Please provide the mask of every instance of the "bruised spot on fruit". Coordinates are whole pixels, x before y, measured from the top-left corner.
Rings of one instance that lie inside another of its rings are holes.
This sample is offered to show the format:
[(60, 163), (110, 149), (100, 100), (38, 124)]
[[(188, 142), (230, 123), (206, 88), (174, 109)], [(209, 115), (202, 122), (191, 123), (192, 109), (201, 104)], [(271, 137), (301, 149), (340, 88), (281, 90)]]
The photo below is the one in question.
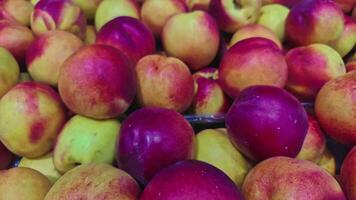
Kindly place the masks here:
[(45, 129), (43, 121), (39, 121), (37, 122), (33, 123), (30, 129), (30, 139), (31, 143), (35, 143), (39, 141), (43, 135), (44, 133), (44, 129)]
[(30, 67), (32, 62), (37, 58), (41, 56), (46, 48), (43, 47), (47, 45), (48, 38), (46, 37), (38, 37), (30, 46), (28, 51), (27, 52), (26, 59), (26, 63), (28, 67)]

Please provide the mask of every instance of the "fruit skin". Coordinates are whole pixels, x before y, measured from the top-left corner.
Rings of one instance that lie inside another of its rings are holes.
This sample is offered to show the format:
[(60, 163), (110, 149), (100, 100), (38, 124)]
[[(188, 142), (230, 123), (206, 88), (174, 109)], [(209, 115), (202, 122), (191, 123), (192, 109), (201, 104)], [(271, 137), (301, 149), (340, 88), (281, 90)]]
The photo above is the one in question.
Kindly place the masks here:
[(20, 156), (32, 158), (41, 156), (48, 152), (53, 146), (55, 140), (60, 130), (66, 119), (66, 110), (57, 92), (48, 86), (33, 82), (24, 82), (16, 85), (0, 99), (0, 139), (7, 148), (14, 153)]
[(148, 55), (141, 59), (137, 64), (135, 68), (138, 89), (137, 96), (140, 105), (145, 106), (154, 106), (172, 109), (178, 112), (183, 112), (188, 109), (193, 99), (194, 93), (194, 82), (188, 67), (183, 62), (176, 58), (157, 55)]
[(329, 45), (335, 49), (342, 57), (346, 56), (356, 45), (356, 20), (349, 17), (345, 15), (345, 18), (344, 29), (340, 37), (334, 41), (330, 42)]
[(356, 75), (356, 71), (352, 71), (335, 79), (331, 80), (324, 85), (319, 92), (315, 101), (315, 110), (317, 118), (321, 126), (326, 133), (334, 139), (341, 143), (348, 144), (356, 144), (356, 126), (355, 122), (356, 116), (356, 102), (355, 95)]
[(0, 3), (0, 19), (5, 19), (12, 20), (21, 24), (21, 25), (28, 26), (30, 25), (30, 17), (33, 10), (33, 6), (29, 1), (23, 0), (2, 0)]
[(233, 180), (235, 184), (239, 187), (241, 187), (245, 177), (249, 171), (252, 167), (248, 160), (234, 147), (229, 138), (226, 129), (207, 129), (198, 133), (196, 137), (197, 142), (197, 146), (196, 155), (195, 159), (201, 161), (206, 162), (221, 170)]
[(356, 53), (354, 53), (353, 57), (347, 62), (346, 67), (347, 72), (349, 72), (353, 70), (356, 70)]
[(18, 64), (15, 59), (12, 55), (7, 49), (0, 47), (0, 97), (1, 97), (15, 85), (18, 83), (20, 74), (20, 69)]
[(295, 48), (289, 51), (286, 56), (286, 60), (288, 65), (288, 79), (287, 83), (286, 88), (300, 99), (304, 101), (310, 101), (314, 100), (321, 87), (327, 82), (332, 79), (336, 78), (346, 73), (345, 65), (341, 57), (335, 50), (328, 46), (323, 44), (312, 44), (312, 45), (300, 47)]
[(46, 176), (35, 170), (28, 168), (18, 167), (7, 170), (0, 171), (0, 199), (15, 200), (43, 200), (45, 196), (51, 187), (51, 183)]
[(289, 9), (286, 7), (282, 5), (278, 4), (269, 4), (271, 5), (266, 5), (261, 7), (261, 13), (256, 23), (264, 26), (268, 28), (275, 33), (279, 40), (283, 42), (285, 37), (285, 22), (287, 17), (289, 13)]
[(340, 6), (345, 13), (349, 13), (354, 7), (355, 5), (356, 7), (356, 4), (354, 0), (335, 0), (336, 4)]
[(172, 165), (164, 169), (157, 174), (147, 186), (142, 193), (141, 200), (162, 200), (166, 199), (175, 200), (184, 199), (207, 200), (242, 200), (243, 198), (238, 189), (231, 180), (220, 170), (204, 162), (192, 160), (182, 161)]
[(185, 0), (187, 5), (189, 9), (189, 10), (193, 11), (191, 10), (202, 10), (208, 12), (209, 12), (209, 8), (211, 1), (212, 0)]
[(58, 78), (62, 64), (74, 53), (80, 49), (84, 44), (77, 36), (68, 32), (59, 30), (55, 30), (50, 32), (45, 33), (37, 37), (28, 49), (26, 58), (27, 68), (31, 76), (35, 81), (54, 86), (57, 86)]
[(66, 31), (73, 33), (83, 39), (85, 35), (86, 25), (87, 24), (85, 16), (81, 9), (76, 5), (68, 1), (64, 0), (40, 0), (35, 6), (31, 16), (31, 27), (33, 31), (36, 35), (40, 35), (49, 31), (58, 29)]
[[(183, 13), (177, 14), (168, 19), (163, 28), (162, 33), (162, 41), (164, 49), (169, 56), (175, 57), (181, 60), (192, 70), (197, 70), (205, 67), (210, 64), (218, 53), (219, 43), (219, 32), (218, 27), (213, 18), (207, 13), (203, 11), (195, 11), (188, 13)], [(186, 34), (188, 33), (195, 33), (193, 34)], [(199, 35), (199, 37), (195, 36)]]
[(221, 61), (219, 69), (219, 81), (224, 91), (232, 98), (236, 98), (243, 89), (255, 85), (271, 85), (283, 88), (286, 82), (288, 67), (281, 49), (270, 40), (263, 38), (251, 38), (239, 42), (232, 46), (224, 55)]
[(138, 3), (134, 0), (103, 0), (99, 5), (96, 12), (95, 17), (95, 25), (98, 32), (101, 28), (103, 26), (108, 22), (117, 17), (122, 16), (129, 16), (134, 18), (139, 19), (140, 15), (140, 9)]
[(344, 28), (343, 12), (333, 1), (327, 0), (305, 0), (293, 7), (290, 12), (287, 18), (286, 23), (286, 34), (289, 41), (294, 45), (307, 45), (315, 43), (320, 43), (327, 44), (328, 42), (336, 40), (341, 35)]
[(303, 145), (301, 149), (296, 158), (306, 160), (313, 161), (311, 162), (317, 163), (320, 161), (326, 149), (326, 139), (315, 117), (309, 114), (308, 115), (308, 127), (309, 125), (308, 131), (304, 140)]
[(145, 184), (158, 172), (162, 169), (178, 161), (194, 158), (195, 148), (195, 137), (194, 132), (189, 122), (185, 120), (183, 116), (173, 110), (161, 108), (147, 107), (136, 111), (123, 121), (119, 138), (117, 142), (118, 147), (117, 158), (119, 168), (120, 168), (126, 171), (143, 184)]
[(339, 184), (331, 175), (315, 164), (309, 161), (296, 159), (285, 157), (273, 157), (258, 164), (251, 170), (247, 176), (243, 185), (242, 190), (245, 198), (251, 200), (255, 200), (295, 199), (300, 199), (317, 200), (324, 199), (347, 200)]
[(318, 163), (317, 164), (322, 168), (328, 172), (333, 176), (335, 177), (336, 173), (336, 160), (335, 158), (330, 151), (326, 148), (321, 157)]
[(164, 1), (160, 0), (148, 0), (143, 3), (141, 10), (141, 17), (142, 21), (152, 32), (154, 34), (156, 38), (159, 38), (161, 34), (164, 25), (167, 20), (174, 15), (179, 13), (183, 13), (188, 11), (187, 5), (184, 2), (180, 0), (168, 0)]
[(87, 164), (76, 167), (69, 171), (58, 180), (49, 191), (44, 200), (62, 200), (77, 199), (96, 200), (100, 199), (121, 200), (139, 200), (140, 188), (134, 179), (125, 172), (119, 169), (113, 167), (107, 164)]
[(86, 33), (84, 41), (86, 45), (90, 45), (95, 43), (96, 39), (97, 32), (95, 26), (91, 25), (87, 25), (86, 29)]
[(78, 115), (74, 115), (64, 126), (57, 140), (54, 150), (54, 165), (59, 172), (64, 173), (75, 167), (76, 165), (94, 163), (105, 163), (110, 164), (114, 162), (116, 147), (115, 143), (120, 129), (120, 122), (114, 119), (104, 120), (96, 120)]
[(237, 42), (241, 41), (245, 39), (256, 37), (260, 37), (268, 39), (274, 42), (278, 47), (282, 49), (282, 45), (281, 43), (275, 34), (269, 29), (261, 25), (255, 24), (251, 24), (243, 27), (235, 32), (230, 41), (230, 47), (237, 43)]
[(218, 69), (210, 67), (198, 71), (192, 75), (195, 83), (195, 93), (193, 101), (191, 110), (193, 114), (198, 115), (216, 115), (225, 114), (228, 110), (230, 106), (231, 101), (224, 93), (218, 81)]
[(43, 156), (36, 158), (24, 158), (26, 157), (21, 158), (21, 159), (18, 166), (21, 167), (25, 167), (30, 168), (36, 170), (40, 172), (48, 178), (52, 184), (56, 182), (61, 176), (61, 175), (55, 168), (53, 161), (53, 153), (51, 152), (49, 153), (48, 153)]
[(64, 102), (70, 110), (81, 115), (97, 119), (102, 119), (113, 118), (118, 116), (125, 112), (133, 100), (136, 92), (136, 86), (133, 68), (127, 57), (113, 47), (95, 44), (83, 47), (82, 49), (74, 54), (62, 65), (58, 83), (59, 92)]
[(254, 24), (257, 19), (260, 13), (260, 9), (262, 4), (262, 0), (243, 0), (239, 1), (233, 0), (211, 0), (210, 5), (210, 12), (217, 22), (221, 30), (231, 33), (248, 24)]
[(85, 15), (88, 20), (92, 20), (94, 19), (97, 8), (99, 5), (103, 0), (72, 0), (70, 1), (76, 5), (81, 8)]
[(0, 140), (0, 170), (4, 170), (9, 168), (12, 163), (15, 159), (15, 155), (10, 152), (2, 143)]
[(146, 55), (154, 53), (156, 45), (154, 37), (150, 30), (142, 23), (138, 20), (134, 18), (130, 17), (117, 17), (106, 24), (101, 28), (97, 35), (96, 42), (98, 44), (103, 44), (115, 47), (128, 57), (134, 64), (141, 58)]
[(356, 147), (354, 146), (347, 155), (342, 164), (340, 173), (341, 179), (341, 183), (345, 192), (345, 193), (349, 200), (350, 199), (355, 199), (356, 197), (356, 189), (355, 191), (356, 185), (356, 173), (355, 169), (356, 163)]
[(308, 120), (307, 115), (302, 105), (290, 94), (283, 89), (272, 86), (253, 86), (243, 91), (235, 101), (226, 115), (226, 125), (229, 135), (236, 147), (250, 159), (256, 161), (260, 161), (273, 156), (282, 156), (295, 157), (299, 153), (308, 130)]
[(20, 64), (24, 63), (26, 52), (28, 48), (34, 39), (34, 36), (31, 30), (25, 26), (19, 24), (15, 22), (7, 20), (0, 20), (0, 47), (6, 48), (15, 57), (19, 64)]

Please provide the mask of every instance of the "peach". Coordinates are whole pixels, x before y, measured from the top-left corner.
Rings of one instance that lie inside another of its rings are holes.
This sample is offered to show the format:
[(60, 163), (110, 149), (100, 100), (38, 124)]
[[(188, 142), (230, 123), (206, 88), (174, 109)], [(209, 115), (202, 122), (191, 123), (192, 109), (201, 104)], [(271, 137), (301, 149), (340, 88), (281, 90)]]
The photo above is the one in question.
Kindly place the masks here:
[(76, 5), (81, 8), (85, 15), (88, 20), (92, 20), (94, 19), (97, 8), (99, 5), (103, 0), (69, 0)]
[(328, 46), (323, 44), (312, 44), (312, 45), (300, 47), (295, 48), (289, 51), (286, 56), (286, 60), (288, 65), (288, 79), (287, 83), (286, 88), (295, 95), (302, 100), (306, 101), (310, 101), (314, 100), (318, 92), (323, 85), (330, 80), (342, 75), (346, 73), (345, 65), (342, 58), (335, 50)]
[(316, 98), (315, 105), (315, 110), (317, 118), (321, 126), (326, 133), (336, 140), (342, 143), (347, 144), (356, 144), (356, 123), (355, 125), (356, 114), (355, 109), (356, 111), (355, 87), (356, 83), (356, 71), (351, 71), (346, 74), (341, 76), (326, 83), (321, 89)]
[(245, 177), (249, 171), (252, 167), (248, 160), (237, 150), (231, 142), (228, 136), (226, 129), (207, 129), (198, 133), (196, 137), (197, 141), (196, 159), (201, 161), (206, 162), (216, 167), (221, 170), (233, 180), (235, 184), (239, 187), (241, 187)]
[(260, 13), (260, 9), (262, 4), (262, 0), (211, 0), (210, 7), (210, 12), (217, 22), (221, 30), (231, 33), (246, 25), (255, 23)]
[(333, 176), (337, 175), (336, 174), (336, 160), (333, 154), (326, 148), (322, 155), (322, 156), (317, 164), (322, 168), (332, 175)]
[(18, 64), (15, 59), (12, 55), (7, 49), (0, 47), (0, 98), (15, 85), (19, 82), (20, 69)]
[(345, 13), (349, 13), (351, 10), (352, 12), (352, 10), (356, 4), (354, 0), (335, 0), (336, 4), (340, 7), (342, 8), (342, 9)]
[(282, 46), (280, 41), (274, 33), (269, 29), (261, 25), (255, 24), (250, 24), (252, 25), (247, 25), (236, 31), (233, 35), (230, 42), (230, 47), (242, 40), (255, 37), (260, 37), (268, 39), (274, 42), (278, 47), (282, 49)]
[(129, 17), (123, 16), (125, 17), (118, 17), (105, 24), (100, 30), (97, 35), (96, 42), (98, 44), (103, 44), (115, 47), (128, 57), (134, 64), (141, 58), (149, 54), (153, 54), (155, 50), (155, 41), (154, 37), (152, 33), (145, 25), (135, 18)]
[(286, 82), (288, 67), (282, 51), (275, 43), (270, 40), (263, 38), (250, 38), (239, 42), (232, 46), (224, 55), (221, 61), (219, 69), (219, 81), (223, 89), (230, 97), (235, 98), (239, 95), (240, 91), (248, 87), (255, 85), (270, 85), (283, 88)]
[(194, 95), (194, 81), (188, 67), (183, 62), (176, 58), (157, 55), (149, 55), (142, 58), (137, 64), (135, 68), (137, 83), (137, 98), (141, 106), (151, 106), (167, 108), (175, 110), (179, 112), (183, 112), (188, 109), (192, 102)]
[(45, 196), (50, 189), (52, 184), (44, 175), (37, 171), (29, 168), (18, 167), (7, 170), (0, 171), (0, 199), (7, 200), (43, 200)]
[(76, 167), (69, 171), (58, 180), (49, 191), (44, 200), (65, 200), (74, 199), (97, 200), (101, 199), (120, 200), (139, 200), (140, 188), (134, 179), (125, 172), (106, 164), (87, 164)]
[(296, 158), (301, 159), (307, 160), (311, 161), (315, 163), (318, 163), (322, 157), (324, 152), (326, 148), (326, 139), (323, 132), (322, 131), (315, 118), (315, 117), (309, 114), (308, 117), (308, 124), (309, 126), (308, 131), (302, 146), (301, 150), (298, 154)]
[(258, 164), (251, 170), (247, 176), (243, 185), (242, 190), (245, 198), (249, 200), (266, 200), (289, 199), (299, 199), (318, 200), (322, 199), (347, 200), (338, 182), (328, 173), (310, 161), (296, 159), (285, 157), (273, 157)]
[(141, 18), (143, 23), (149, 27), (149, 28), (156, 37), (159, 38), (161, 34), (164, 25), (167, 20), (172, 16), (176, 14), (181, 13), (187, 12), (188, 8), (182, 0), (164, 0), (166, 1), (158, 0), (148, 0), (143, 3), (141, 11)]
[(224, 93), (218, 81), (218, 69), (209, 67), (196, 72), (193, 77), (195, 84), (195, 93), (192, 105), (192, 113), (196, 115), (218, 115), (226, 113), (229, 108), (230, 104), (230, 100)]
[(86, 30), (85, 37), (84, 41), (86, 45), (90, 45), (95, 43), (96, 39), (97, 32), (95, 27), (92, 25), (87, 25)]
[(329, 45), (335, 49), (342, 57), (346, 56), (348, 53), (352, 51), (352, 50), (356, 45), (356, 20), (351, 18), (352, 17), (345, 16), (345, 20), (344, 29), (340, 37), (336, 40), (329, 43)]
[(109, 46), (96, 44), (84, 47), (73, 55), (62, 65), (58, 83), (58, 88), (61, 96), (64, 102), (70, 110), (78, 114), (98, 119), (113, 118), (118, 116), (127, 110), (133, 99), (136, 93), (136, 84), (132, 65), (124, 54), (114, 48)]
[(74, 4), (69, 1), (55, 0), (57, 1), (49, 0), (41, 0), (35, 5), (34, 10), (31, 16), (31, 27), (33, 31), (36, 35), (40, 35), (47, 32), (58, 29), (71, 32), (75, 34), (81, 38), (84, 38), (85, 34), (86, 24), (86, 20), (85, 16), (82, 11), (78, 6)]
[(30, 168), (36, 170), (40, 172), (48, 178), (52, 184), (56, 182), (61, 176), (61, 175), (56, 169), (53, 162), (53, 154), (54, 153), (50, 152), (38, 158), (24, 158), (26, 157), (21, 158), (21, 159), (18, 165), (20, 167), (25, 167)]
[(181, 161), (164, 169), (157, 174), (147, 186), (144, 190), (140, 200), (154, 200), (173, 199), (215, 200), (240, 200), (244, 199), (238, 189), (227, 175), (226, 175), (220, 170), (207, 163), (199, 161), (189, 160), (191, 161)]
[(200, 10), (207, 11), (208, 13), (210, 5), (211, 1), (212, 0), (186, 0), (188, 8), (190, 9), (188, 10)]
[(0, 101), (0, 139), (9, 150), (20, 156), (29, 157), (29, 158), (38, 157), (48, 152), (53, 146), (55, 140), (65, 120), (66, 111), (58, 94), (51, 88), (45, 85), (33, 82), (26, 82), (18, 84), (5, 94)]
[(267, 4), (280, 4), (288, 7), (291, 8), (293, 7), (302, 1), (303, 0), (262, 0), (264, 5)]
[(165, 50), (169, 56), (177, 57), (185, 63), (191, 70), (197, 70), (205, 67), (213, 61), (218, 52), (219, 46), (219, 30), (213, 18), (207, 13), (203, 11), (192, 11), (194, 12), (177, 14), (171, 17), (164, 26), (162, 32), (162, 42)]
[(261, 13), (256, 23), (264, 26), (268, 28), (275, 33), (278, 38), (280, 41), (284, 41), (285, 35), (285, 22), (287, 17), (289, 13), (289, 9), (286, 7), (282, 5), (278, 4), (269, 4), (271, 5), (266, 5), (261, 7)]
[(29, 1), (23, 0), (2, 0), (0, 3), (0, 19), (6, 19), (15, 21), (25, 26), (29, 26), (30, 24), (30, 17), (33, 10), (33, 6)]
[(96, 11), (95, 18), (95, 25), (97, 30), (99, 31), (103, 25), (104, 25), (108, 22), (117, 17), (123, 16), (127, 16), (139, 19), (140, 15), (140, 9), (138, 3), (134, 0), (102, 0), (102, 1), (99, 5)]
[(19, 64), (20, 64), (24, 63), (26, 52), (28, 48), (34, 39), (34, 36), (31, 30), (25, 26), (19, 24), (15, 22), (7, 20), (0, 20), (0, 47), (1, 47), (5, 48), (11, 52), (11, 54), (15, 57)]
[(59, 172), (64, 173), (75, 167), (76, 165), (94, 163), (105, 163), (110, 164), (114, 162), (116, 148), (115, 147), (115, 143), (120, 129), (120, 125), (119, 121), (114, 119), (102, 120), (96, 120), (78, 115), (74, 115), (63, 127), (57, 139), (54, 151), (54, 165)]
[(355, 169), (356, 163), (356, 147), (354, 146), (349, 152), (344, 160), (342, 164), (340, 173), (342, 185), (347, 197), (351, 200), (356, 199), (356, 173)]
[(294, 45), (307, 45), (315, 43), (321, 43), (325, 44), (335, 40), (341, 36), (344, 26), (343, 12), (337, 5), (334, 1), (326, 0), (305, 0), (293, 7), (290, 12), (287, 18), (286, 23), (286, 31), (287, 39)]
[(11, 152), (3, 145), (1, 141), (0, 142), (0, 170), (4, 170), (10, 167), (10, 166), (13, 162), (15, 159), (15, 155)]
[(227, 114), (225, 123), (230, 137), (235, 146), (250, 159), (256, 161), (260, 161), (267, 158), (275, 156), (282, 156), (295, 157), (301, 149), (308, 130), (308, 120), (306, 112), (298, 100), (286, 91), (280, 88), (272, 86), (254, 86), (248, 88), (241, 92), (240, 96), (238, 97), (230, 108)]
[(151, 107), (149, 108), (143, 108), (134, 112), (127, 118), (123, 121), (119, 136), (117, 143), (117, 160), (119, 168), (120, 168), (126, 171), (139, 181), (140, 183), (145, 184), (161, 170), (166, 167), (179, 161), (193, 158), (195, 151), (195, 137), (193, 129), (189, 123), (181, 114), (169, 109)]
[(62, 65), (66, 59), (70, 57), (74, 53), (80, 49), (84, 45), (80, 38), (68, 32), (59, 30), (48, 32), (41, 35), (36, 38), (29, 48), (27, 52), (26, 62), (28, 71), (33, 79), (35, 81), (47, 84), (54, 86), (57, 86), (59, 73)]

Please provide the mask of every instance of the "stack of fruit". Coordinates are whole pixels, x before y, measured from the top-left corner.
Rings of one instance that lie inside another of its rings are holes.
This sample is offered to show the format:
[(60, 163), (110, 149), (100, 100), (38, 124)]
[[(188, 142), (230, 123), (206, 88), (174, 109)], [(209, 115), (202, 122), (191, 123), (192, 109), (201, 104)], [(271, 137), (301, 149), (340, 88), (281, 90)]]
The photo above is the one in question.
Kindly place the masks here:
[[(356, 97), (356, 0), (113, 0), (0, 0), (0, 200), (140, 200), (332, 200), (356, 200)], [(225, 118), (224, 125), (216, 129), (195, 130), (187, 119), (187, 115)], [(327, 142), (342, 145), (348, 152), (346, 158), (341, 157), (342, 165), (338, 166)], [(12, 165), (19, 158), (18, 166)]]

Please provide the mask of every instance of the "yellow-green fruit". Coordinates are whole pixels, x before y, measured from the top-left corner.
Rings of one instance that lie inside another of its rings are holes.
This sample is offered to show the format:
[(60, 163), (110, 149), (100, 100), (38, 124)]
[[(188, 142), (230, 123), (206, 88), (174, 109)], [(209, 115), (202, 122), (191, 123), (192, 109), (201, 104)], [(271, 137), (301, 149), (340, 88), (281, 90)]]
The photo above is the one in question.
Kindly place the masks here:
[(139, 19), (140, 12), (137, 3), (133, 0), (103, 0), (99, 5), (96, 12), (95, 17), (95, 24), (98, 31), (101, 27), (108, 22), (113, 19), (120, 16), (128, 16), (133, 17)]
[(72, 2), (80, 7), (83, 11), (87, 19), (91, 20), (94, 19), (95, 14), (98, 6), (102, 0), (72, 0)]
[(234, 181), (236, 185), (240, 187), (243, 182), (245, 177), (251, 168), (251, 165), (245, 158), (233, 145), (230, 141), (228, 137), (227, 133), (225, 129), (208, 129), (204, 130), (197, 134), (197, 142), (196, 159), (202, 161), (206, 162), (218, 168), (224, 172)]
[(27, 72), (21, 72), (20, 75), (19, 82), (29, 82), (33, 81), (29, 73)]
[(326, 149), (323, 154), (320, 160), (317, 164), (322, 168), (328, 172), (332, 175), (335, 176), (336, 172), (336, 162), (335, 158), (328, 149)]
[(282, 5), (278, 4), (268, 4), (270, 5), (266, 5), (261, 8), (261, 14), (257, 21), (257, 23), (266, 27), (273, 31), (280, 40), (281, 41), (283, 41), (285, 37), (285, 22), (287, 17), (289, 13), (289, 9), (286, 7)]
[(86, 28), (85, 41), (84, 39), (85, 44), (90, 45), (90, 44), (94, 44), (96, 39), (96, 33), (97, 35), (96, 28), (94, 26), (90, 25), (89, 24)]
[(55, 169), (53, 161), (53, 153), (51, 152), (39, 158), (29, 158), (23, 157), (20, 162), (18, 166), (21, 167), (25, 167), (30, 168), (36, 170), (40, 172), (44, 175), (53, 183), (55, 183), (61, 176), (61, 174)]
[(0, 47), (0, 97), (1, 97), (8, 91), (19, 81), (19, 77), (20, 71), (19, 66), (16, 60), (8, 50), (4, 48)]
[(59, 136), (54, 151), (54, 164), (57, 170), (63, 173), (73, 168), (78, 164), (103, 163), (111, 164), (114, 160), (115, 156), (115, 147), (116, 141), (120, 128), (120, 122), (114, 119), (106, 120), (97, 120), (77, 115), (73, 117), (66, 123)]
[(35, 5), (41, 0), (31, 0), (31, 2), (34, 6)]

